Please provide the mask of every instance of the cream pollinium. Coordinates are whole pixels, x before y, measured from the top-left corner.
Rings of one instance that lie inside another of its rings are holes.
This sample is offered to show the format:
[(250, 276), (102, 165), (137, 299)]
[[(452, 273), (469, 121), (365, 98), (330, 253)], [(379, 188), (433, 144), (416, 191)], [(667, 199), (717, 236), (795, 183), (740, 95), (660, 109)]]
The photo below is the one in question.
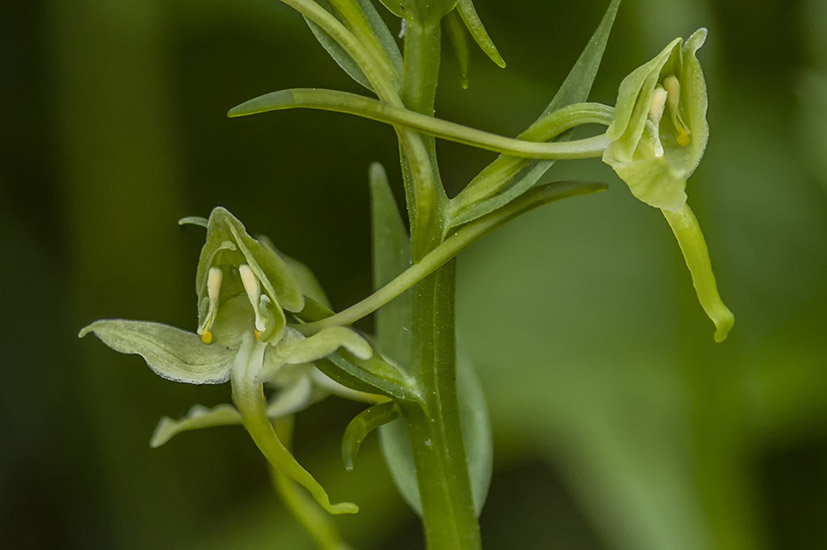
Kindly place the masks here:
[(248, 264), (241, 264), (238, 269), (243, 286), (253, 309), (255, 316), (255, 334), (257, 341), (266, 329), (265, 320), (261, 313), (261, 308), (266, 305), (269, 301), (266, 296), (262, 295), (261, 285), (259, 280)]
[(661, 86), (657, 86), (653, 93), (649, 111), (649, 118), (653, 124), (654, 128), (655, 144), (655, 156), (661, 157), (665, 154), (661, 143), (659, 131), (660, 124), (666, 105), (668, 97), (668, 93), (665, 88)]
[(207, 288), (209, 303), (209, 309), (202, 325), (198, 328), (197, 332), (205, 344), (209, 344), (213, 341), (213, 336), (210, 330), (215, 320), (218, 310), (218, 305), (221, 287), (223, 280), (223, 271), (217, 267), (211, 267), (208, 273)]
[(658, 85), (653, 92), (648, 116), (654, 127), (655, 147), (655, 156), (663, 157), (664, 151), (660, 136), (660, 126), (664, 113), (668, 108), (670, 120), (676, 131), (675, 140), (682, 148), (690, 144), (690, 132), (679, 111), (680, 99), (680, 82), (673, 74), (664, 78), (662, 85)]
[(688, 126), (682, 118), (679, 110), (681, 87), (679, 80), (673, 74), (664, 79), (663, 86), (667, 93), (667, 104), (670, 114), (671, 120), (678, 133), (676, 137), (677, 143), (683, 147), (687, 146), (690, 142), (690, 132)]

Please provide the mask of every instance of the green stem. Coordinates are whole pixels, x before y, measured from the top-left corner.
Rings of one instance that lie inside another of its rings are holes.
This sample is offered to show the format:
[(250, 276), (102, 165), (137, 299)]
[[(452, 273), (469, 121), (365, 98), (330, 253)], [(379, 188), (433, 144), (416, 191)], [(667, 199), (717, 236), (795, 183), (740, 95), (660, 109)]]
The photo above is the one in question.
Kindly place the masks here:
[(406, 422), (413, 451), (422, 506), (427, 547), (432, 550), (478, 550), (481, 546), (478, 522), (475, 513), (461, 424), (456, 383), (455, 314), (455, 262), (451, 261), (416, 287), (413, 300), (413, 369), (423, 389), (424, 405), (402, 406), (402, 414)]
[[(408, 433), (413, 451), (422, 506), (427, 547), (431, 550), (478, 550), (481, 546), (479, 528), (475, 513), (459, 413), (456, 382), (454, 314), (455, 300), (455, 270), (452, 262), (418, 284), (413, 292), (412, 311), (411, 370), (424, 394), (424, 404), (407, 407), (402, 412), (409, 429)], [(406, 109), (432, 117), (439, 72), (441, 31), (440, 21), (419, 21), (411, 17), (407, 21), (402, 96)], [(436, 214), (425, 220), (411, 219), (412, 261), (417, 263), (441, 243), (443, 236), (443, 214), (448, 201), (439, 179), (434, 139), (418, 136), (427, 151), (432, 188), (429, 197)], [(412, 160), (402, 153), (402, 166), (407, 185), (419, 185), (410, 169)]]
[(564, 182), (558, 182), (536, 188), (519, 197), (507, 205), (456, 230), (446, 239), (417, 263), (411, 266), (384, 286), (363, 300), (336, 314), (316, 321), (295, 326), (303, 332), (312, 333), (327, 327), (341, 325), (348, 325), (372, 313), (424, 279), (472, 244), (501, 225), (532, 209), (556, 200), (602, 191), (606, 187), (599, 184), (579, 184)]
[[(597, 157), (602, 155), (609, 142), (605, 135), (574, 141), (556, 142), (541, 142), (505, 137), (394, 106), (356, 94), (332, 90), (298, 88), (274, 92), (248, 101), (230, 110), (228, 115), (232, 117), (244, 116), (272, 111), (299, 108), (317, 109), (350, 114), (382, 122), (409, 127), (433, 136), (492, 151), (523, 158), (546, 159), (575, 159)], [(610, 124), (613, 117), (613, 108), (593, 103), (581, 103), (569, 106), (552, 113), (542, 120), (540, 136), (547, 140), (555, 138), (569, 129), (586, 124)]]
[[(406, 109), (422, 116), (433, 116), (436, 91), (438, 83), (441, 49), (441, 22), (420, 22), (415, 19), (406, 19), (403, 80), (400, 96)], [(420, 212), (416, 212), (417, 216), (411, 220), (411, 233), (413, 262), (417, 261), (440, 242), (442, 222), (442, 205), (448, 200), (440, 180), (435, 147), (435, 140), (431, 137), (416, 135), (422, 146), (425, 157), (412, 158), (402, 150), (402, 160), (403, 176), (407, 187), (424, 188), (421, 178), (426, 177), (430, 185), (427, 196), (421, 196), (428, 201), (428, 217), (424, 218)], [(416, 174), (415, 168), (421, 172)]]

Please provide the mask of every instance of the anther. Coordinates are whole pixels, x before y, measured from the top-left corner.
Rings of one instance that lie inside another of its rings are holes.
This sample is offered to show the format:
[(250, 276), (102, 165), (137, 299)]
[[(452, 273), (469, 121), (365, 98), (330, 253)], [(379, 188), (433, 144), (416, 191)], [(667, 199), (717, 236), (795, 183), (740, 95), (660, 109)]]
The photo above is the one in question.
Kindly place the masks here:
[(209, 329), (211, 328), (217, 314), (221, 286), (223, 279), (223, 273), (221, 269), (217, 267), (211, 267), (208, 272), (207, 289), (209, 304), (209, 308), (204, 321), (198, 331), (204, 344), (209, 344), (213, 341), (213, 336)]
[(690, 142), (690, 132), (679, 113), (680, 93), (680, 81), (673, 75), (664, 78), (663, 85), (667, 92), (668, 100), (667, 104), (669, 108), (672, 122), (678, 133), (676, 139), (677, 143), (682, 146), (687, 146)]
[(253, 309), (255, 316), (255, 336), (257, 341), (261, 335), (266, 329), (265, 322), (260, 310), (261, 288), (260, 282), (248, 264), (241, 264), (239, 267), (239, 273), (243, 285)]
[(665, 108), (668, 97), (667, 91), (661, 86), (657, 86), (654, 91), (650, 102), (649, 113), (649, 117), (654, 126), (655, 148), (655, 153), (657, 157), (662, 157), (664, 153), (660, 138), (659, 128)]

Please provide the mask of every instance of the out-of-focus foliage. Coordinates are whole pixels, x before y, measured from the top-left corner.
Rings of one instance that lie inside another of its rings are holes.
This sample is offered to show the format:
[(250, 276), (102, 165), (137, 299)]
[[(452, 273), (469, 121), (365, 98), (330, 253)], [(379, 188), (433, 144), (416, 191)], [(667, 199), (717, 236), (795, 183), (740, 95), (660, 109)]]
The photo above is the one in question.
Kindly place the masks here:
[[(137, 358), (116, 356), (73, 336), (88, 321), (106, 316), (162, 320), (191, 329), (196, 307), (191, 278), (203, 234), (196, 228), (177, 228), (176, 220), (223, 204), (314, 270), (339, 309), (370, 293), (368, 164), (396, 165), (394, 133), (382, 125), (328, 113), (291, 112), (227, 121), (225, 109), (257, 94), (299, 85), (362, 91), (327, 56), (297, 15), (273, 0), (52, 0), (6, 3), (0, 22), (0, 98), (7, 107), (0, 150), (0, 238), (6, 259), (0, 272), (5, 382), (0, 388), (0, 545), (12, 548), (274, 548), (312, 548), (272, 494), (263, 461), (240, 428), (185, 434), (158, 450), (147, 445), (159, 417), (183, 415), (192, 402), (226, 402), (225, 388), (182, 387), (156, 378)], [(458, 313), (461, 341), (478, 367), (494, 424), (495, 474), (482, 522), (486, 548), (799, 549), (827, 547), (827, 342), (827, 164), (827, 18), (824, 1), (757, 0), (749, 4), (749, 24), (744, 24), (744, 3), (709, 0), (625, 0), (592, 97), (610, 104), (622, 77), (674, 38), (708, 25), (710, 37), (701, 54), (710, 94), (710, 140), (704, 161), (690, 182), (693, 207), (705, 229), (721, 291), (739, 320), (727, 343), (713, 345), (678, 251), (660, 214), (634, 200), (609, 169), (596, 163), (558, 163), (549, 175), (607, 181), (611, 191), (535, 212), (477, 244), (460, 260)], [(553, 95), (605, 9), (605, 1), (522, 0), (517, 10), (512, 3), (479, 0), (474, 4), (510, 67), (503, 72), (472, 48), (469, 90), (461, 90), (450, 49), (446, 53), (438, 111), (445, 118), (512, 135), (525, 128)], [(419, 527), (391, 484), (372, 437), (365, 442), (353, 473), (344, 472), (339, 451), (341, 433), (360, 406), (330, 399), (298, 416), (294, 451), (331, 491), (331, 498), (357, 501), (360, 515), (336, 519), (356, 548), (421, 548)], [(441, 142), (443, 179), (455, 193), (492, 155)], [(401, 197), (400, 176), (388, 169), (396, 194)]]

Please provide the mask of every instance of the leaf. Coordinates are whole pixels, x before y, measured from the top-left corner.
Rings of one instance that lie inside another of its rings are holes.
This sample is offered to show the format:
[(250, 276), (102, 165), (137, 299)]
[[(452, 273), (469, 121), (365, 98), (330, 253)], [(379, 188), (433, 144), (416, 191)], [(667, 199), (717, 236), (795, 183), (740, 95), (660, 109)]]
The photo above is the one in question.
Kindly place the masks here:
[(469, 78), (470, 50), (465, 27), (457, 12), (453, 11), (446, 18), (446, 25), (457, 59), (458, 66), (460, 71), (460, 84), (463, 89), (467, 89), (469, 85)]
[(343, 460), (348, 471), (352, 471), (354, 467), (354, 460), (364, 439), (373, 431), (399, 417), (399, 410), (396, 404), (392, 402), (386, 402), (371, 407), (363, 411), (349, 423), (343, 436), (342, 449)]
[(453, 10), (458, 0), (380, 0), (383, 5), (396, 16), (406, 20), (411, 19), (421, 22), (437, 20)]
[(318, 369), (335, 381), (349, 388), (366, 393), (378, 393), (399, 400), (410, 402), (417, 402), (422, 400), (408, 376), (398, 368), (383, 359), (376, 352), (369, 360), (360, 360), (345, 352), (339, 351), (316, 363)]
[[(397, 75), (401, 75), (403, 70), (403, 59), (393, 35), (387, 27), (370, 0), (357, 0), (363, 13)], [(369, 90), (374, 91), (367, 78), (352, 57), (325, 31), (305, 16), (305, 20), (315, 37), (337, 64), (355, 81)], [(327, 0), (316, 0), (316, 3), (332, 14), (336, 13)]]
[(201, 405), (195, 405), (188, 412), (186, 416), (178, 420), (167, 417), (163, 417), (156, 428), (150, 442), (151, 448), (157, 448), (169, 441), (174, 436), (185, 431), (231, 425), (242, 425), (241, 414), (230, 404), (222, 404), (212, 408), (208, 408)]
[[(478, 375), (467, 355), (459, 353), (457, 362), (458, 394), (463, 433), (475, 510), (478, 516), (486, 500), (492, 474), (493, 454), (493, 442), (486, 401)], [(413, 455), (404, 422), (400, 419), (380, 427), (380, 440), (383, 453), (394, 480), (403, 497), (415, 512), (421, 516), (422, 510)]]
[[(381, 288), (410, 266), (411, 262), (411, 250), (410, 241), (384, 170), (380, 163), (371, 164), (369, 175), (372, 215), (373, 286), (375, 290)], [(376, 312), (376, 339), (379, 350), (398, 364), (405, 365), (410, 359), (411, 333), (411, 292), (407, 291)]]
[(371, 0), (356, 0), (370, 23), (372, 29), (390, 60), (394, 69), (399, 76), (403, 75), (404, 67), (404, 61), (403, 57), (393, 33), (388, 28), (384, 20), (374, 6)]
[[(597, 73), (615, 18), (621, 0), (612, 0), (601, 22), (560, 88), (539, 119), (518, 138), (533, 141), (538, 140), (536, 134), (543, 118), (555, 111), (569, 105), (586, 101)], [(527, 160), (509, 156), (501, 155), (469, 184), (469, 188), (482, 179), (498, 174), (507, 173), (511, 181), (510, 185), (505, 191), (484, 200), (475, 203), (451, 220), (451, 226), (461, 225), (480, 217), (502, 206), (536, 185), (553, 164), (554, 160)], [(570, 139), (571, 132), (567, 132), (556, 140), (561, 141)]]
[(79, 337), (83, 337), (92, 332), (109, 347), (118, 352), (142, 356), (150, 368), (161, 377), (177, 382), (193, 384), (218, 384), (226, 382), (229, 378), (236, 351), (218, 344), (207, 345), (203, 343), (198, 335), (160, 323), (113, 319), (96, 321), (80, 331)]
[[(320, 27), (305, 16), (304, 19), (314, 36), (335, 62), (355, 81), (367, 89), (373, 91), (372, 87), (362, 71), (357, 64), (347, 52), (326, 32)], [(321, 0), (316, 3), (318, 3), (331, 12), (329, 4)]]
[(458, 0), (457, 5), (457, 11), (472, 37), (485, 54), (500, 68), (505, 68), (506, 64), (490, 37), (477, 13), (472, 0)]

